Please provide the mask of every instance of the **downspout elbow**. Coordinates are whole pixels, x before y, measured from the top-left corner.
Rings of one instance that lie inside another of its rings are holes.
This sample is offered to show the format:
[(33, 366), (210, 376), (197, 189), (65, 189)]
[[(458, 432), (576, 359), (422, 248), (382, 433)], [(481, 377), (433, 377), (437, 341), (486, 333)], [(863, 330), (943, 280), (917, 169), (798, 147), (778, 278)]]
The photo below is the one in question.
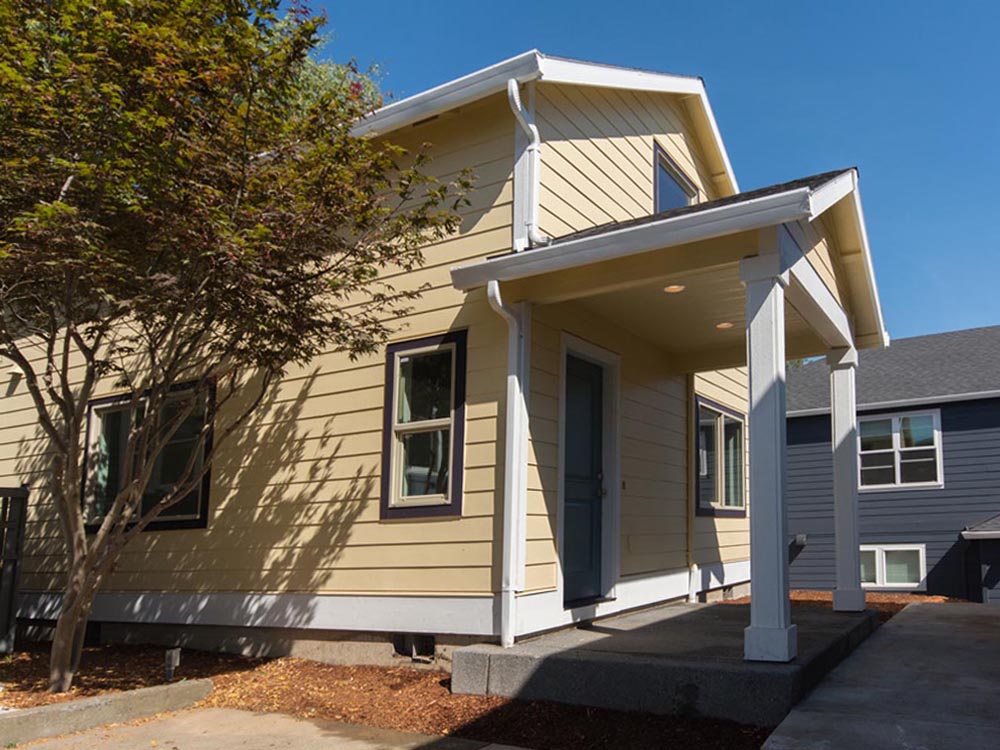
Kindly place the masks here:
[(528, 206), (526, 230), (528, 240), (531, 246), (548, 244), (552, 239), (538, 229), (538, 215), (540, 168), (540, 148), (541, 140), (539, 131), (531, 116), (524, 107), (521, 101), (519, 83), (516, 78), (510, 78), (507, 87), (509, 104), (518, 124), (530, 139), (527, 148), (529, 171), (529, 192), (527, 198)]

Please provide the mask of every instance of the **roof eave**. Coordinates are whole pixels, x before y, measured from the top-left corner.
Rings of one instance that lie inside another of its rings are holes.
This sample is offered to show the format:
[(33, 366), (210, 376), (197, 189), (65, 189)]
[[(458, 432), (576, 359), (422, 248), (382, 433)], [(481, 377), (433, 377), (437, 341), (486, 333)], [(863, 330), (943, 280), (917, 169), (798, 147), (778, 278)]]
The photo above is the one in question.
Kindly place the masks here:
[(453, 285), (460, 290), (468, 290), (482, 286), (492, 280), (507, 281), (631, 255), (672, 246), (809, 218), (809, 188), (797, 188), (785, 192), (723, 206), (691, 214), (685, 214), (643, 224), (616, 229), (519, 253), (513, 253), (450, 269)]

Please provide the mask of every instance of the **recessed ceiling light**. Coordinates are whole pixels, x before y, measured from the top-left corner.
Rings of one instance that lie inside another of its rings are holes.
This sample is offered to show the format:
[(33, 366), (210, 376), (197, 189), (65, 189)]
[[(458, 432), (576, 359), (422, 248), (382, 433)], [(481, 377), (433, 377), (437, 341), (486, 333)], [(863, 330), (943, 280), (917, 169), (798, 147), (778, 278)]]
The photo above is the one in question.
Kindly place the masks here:
[(727, 321), (716, 324), (716, 328), (720, 330), (726, 330), (730, 329), (734, 327), (734, 323)]
[(674, 294), (682, 292), (686, 289), (686, 286), (682, 284), (672, 284), (664, 287), (663, 291), (669, 294)]

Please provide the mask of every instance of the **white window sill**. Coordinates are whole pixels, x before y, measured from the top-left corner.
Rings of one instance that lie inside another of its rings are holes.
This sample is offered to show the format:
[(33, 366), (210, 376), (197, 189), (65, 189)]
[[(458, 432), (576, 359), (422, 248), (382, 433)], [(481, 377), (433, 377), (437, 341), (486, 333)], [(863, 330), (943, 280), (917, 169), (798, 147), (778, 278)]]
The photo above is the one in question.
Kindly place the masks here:
[(892, 492), (921, 490), (940, 489), (944, 488), (944, 482), (936, 482), (934, 483), (916, 483), (904, 484), (882, 485), (865, 485), (859, 487), (859, 493), (869, 493)]

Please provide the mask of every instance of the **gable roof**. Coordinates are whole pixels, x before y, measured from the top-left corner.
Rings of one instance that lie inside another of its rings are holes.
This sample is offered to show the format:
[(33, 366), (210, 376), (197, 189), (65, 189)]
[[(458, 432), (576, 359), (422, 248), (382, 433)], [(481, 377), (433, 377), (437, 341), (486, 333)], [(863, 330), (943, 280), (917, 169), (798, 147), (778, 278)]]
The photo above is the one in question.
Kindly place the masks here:
[[(857, 400), (859, 410), (994, 396), (1000, 397), (1000, 325), (895, 340), (887, 349), (859, 351), (859, 364), (857, 372)], [(830, 388), (829, 371), (825, 361), (821, 360), (787, 370), (787, 408), (790, 416), (829, 411)]]
[(352, 130), (353, 135), (383, 134), (408, 126), (506, 90), (508, 80), (512, 78), (522, 83), (534, 81), (662, 93), (682, 96), (690, 104), (689, 111), (696, 130), (702, 138), (713, 174), (719, 175), (719, 189), (726, 196), (740, 191), (701, 78), (627, 68), (545, 55), (537, 50), (529, 51), (380, 108), (357, 124)]
[(968, 539), (1000, 539), (1000, 514), (994, 516), (967, 527), (962, 533), (963, 538)]

